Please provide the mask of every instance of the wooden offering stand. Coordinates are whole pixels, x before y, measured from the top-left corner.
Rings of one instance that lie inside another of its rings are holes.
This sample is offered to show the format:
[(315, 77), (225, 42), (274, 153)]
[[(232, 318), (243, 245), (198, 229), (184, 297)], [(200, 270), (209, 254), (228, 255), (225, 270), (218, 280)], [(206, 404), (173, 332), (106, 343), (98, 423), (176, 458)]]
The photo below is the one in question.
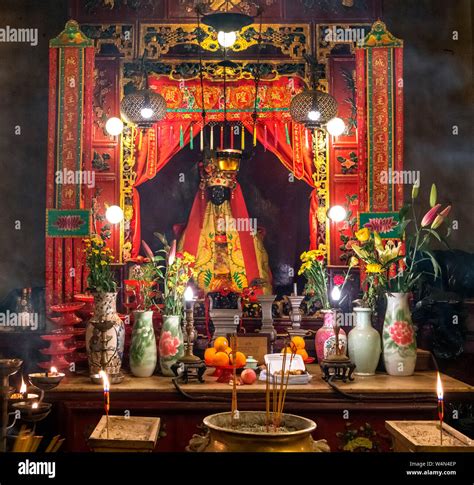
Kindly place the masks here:
[(340, 348), (339, 343), (339, 334), (340, 328), (337, 322), (334, 326), (335, 338), (335, 353), (328, 355), (326, 359), (323, 359), (320, 365), (323, 372), (322, 378), (327, 382), (329, 379), (334, 380), (341, 380), (345, 382), (354, 380), (353, 373), (356, 367)]

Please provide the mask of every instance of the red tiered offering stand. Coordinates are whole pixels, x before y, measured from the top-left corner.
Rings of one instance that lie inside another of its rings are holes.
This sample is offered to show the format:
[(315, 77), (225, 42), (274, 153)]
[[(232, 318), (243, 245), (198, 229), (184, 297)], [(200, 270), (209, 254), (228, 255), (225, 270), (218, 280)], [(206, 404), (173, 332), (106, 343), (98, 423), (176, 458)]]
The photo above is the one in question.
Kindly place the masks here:
[(49, 317), (50, 321), (56, 324), (59, 328), (48, 335), (41, 336), (42, 339), (50, 343), (49, 348), (41, 349), (40, 353), (51, 357), (50, 361), (38, 363), (38, 366), (44, 369), (48, 369), (55, 367), (60, 370), (67, 370), (70, 364), (81, 362), (88, 359), (85, 352), (78, 352), (78, 349), (84, 349), (85, 345), (84, 340), (85, 328), (79, 328), (75, 326), (83, 323), (82, 319), (74, 313), (83, 308), (85, 302), (75, 302), (73, 303), (65, 303), (51, 306), (50, 310), (55, 313), (60, 313), (59, 317)]

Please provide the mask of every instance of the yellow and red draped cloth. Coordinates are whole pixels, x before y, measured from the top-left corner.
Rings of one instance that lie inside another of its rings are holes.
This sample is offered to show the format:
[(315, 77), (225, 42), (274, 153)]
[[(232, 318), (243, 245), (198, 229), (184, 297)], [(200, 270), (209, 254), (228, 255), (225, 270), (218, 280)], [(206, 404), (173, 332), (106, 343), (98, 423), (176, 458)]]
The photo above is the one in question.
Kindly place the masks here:
[[(80, 176), (75, 179), (78, 183), (63, 183), (67, 178), (66, 174), (73, 172), (80, 175), (82, 171), (90, 171), (92, 158), (91, 142), (92, 128), (92, 102), (94, 67), (94, 52), (93, 41), (87, 38), (80, 30), (76, 21), (67, 21), (65, 30), (50, 42), (49, 59), (48, 143), (46, 205), (47, 209), (57, 209), (63, 211), (66, 217), (68, 210), (90, 208), (90, 195), (85, 187), (81, 185)], [(46, 301), (48, 306), (56, 301), (71, 300), (74, 293), (79, 293), (83, 290), (85, 279), (85, 271), (81, 239), (69, 237), (46, 237)]]
[(397, 210), (403, 205), (403, 184), (392, 182), (398, 178), (393, 176), (394, 172), (403, 170), (403, 42), (388, 32), (384, 23), (378, 20), (373, 24), (372, 29), (356, 50), (357, 125), (358, 130), (359, 188), (359, 211), (364, 212), (384, 212)]
[[(219, 261), (218, 248), (220, 237), (215, 234), (221, 232), (217, 222), (219, 218), (229, 221), (249, 221), (249, 215), (240, 185), (238, 183), (233, 191), (230, 201), (225, 201), (221, 206), (216, 206), (205, 197), (205, 193), (197, 191), (187, 224), (180, 239), (178, 247), (180, 251), (186, 251), (196, 256), (195, 268), (197, 275), (196, 279), (198, 286), (206, 292), (224, 289), (240, 292), (245, 288), (249, 287), (252, 281), (258, 278), (264, 280), (263, 291), (271, 291), (271, 273), (268, 261), (268, 256), (264, 248), (262, 233), (252, 234), (248, 229), (240, 230), (238, 225), (229, 224), (225, 229), (226, 255), (225, 261)], [(228, 288), (219, 288), (218, 276), (229, 271), (230, 279)]]
[[(274, 81), (261, 81), (259, 89), (258, 120), (255, 133), (252, 116), (255, 91), (254, 81), (240, 80), (234, 83), (229, 81), (227, 91), (227, 122), (232, 128), (231, 147), (243, 149), (253, 142), (253, 135), (268, 150), (277, 156), (281, 163), (299, 179), (314, 187), (313, 173), (314, 169), (312, 152), (311, 135), (303, 126), (292, 123), (288, 107), (293, 96), (302, 90), (304, 86), (301, 79), (283, 77)], [(131, 225), (132, 258), (139, 254), (141, 240), (140, 219), (140, 201), (137, 187), (154, 177), (184, 145), (190, 144), (192, 148), (200, 143), (200, 133), (202, 129), (202, 92), (199, 80), (192, 80), (184, 82), (174, 81), (165, 76), (150, 76), (149, 85), (166, 99), (168, 110), (166, 118), (155, 126), (143, 132), (138, 133), (135, 145), (136, 151), (136, 160), (134, 169), (137, 175), (133, 189), (133, 215)], [(222, 123), (224, 119), (222, 82), (204, 81), (204, 101), (207, 114), (206, 123)], [(311, 247), (316, 247), (317, 222), (317, 199), (315, 189), (311, 196), (309, 219), (310, 223)], [(213, 129), (214, 148), (218, 148), (221, 140), (220, 127), (216, 125)], [(243, 126), (245, 130), (233, 130), (236, 124)], [(245, 136), (245, 132), (250, 132), (252, 137)]]

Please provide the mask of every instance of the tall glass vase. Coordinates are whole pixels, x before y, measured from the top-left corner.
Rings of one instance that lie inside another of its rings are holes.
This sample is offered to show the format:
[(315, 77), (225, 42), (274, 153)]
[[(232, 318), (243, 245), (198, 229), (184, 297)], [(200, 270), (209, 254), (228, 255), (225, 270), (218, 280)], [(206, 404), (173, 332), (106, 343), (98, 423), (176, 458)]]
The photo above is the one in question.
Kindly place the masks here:
[(387, 306), (384, 323), (383, 332), (383, 356), (386, 372), (391, 375), (398, 376), (411, 376), (414, 372), (416, 361), (416, 333), (412, 322), (408, 299), (408, 293), (387, 293)]
[(159, 344), (159, 358), (161, 370), (164, 376), (171, 377), (175, 376), (172, 367), (175, 363), (183, 357), (184, 353), (184, 346), (183, 335), (181, 325), (181, 317), (177, 315), (167, 315), (163, 317), (163, 321)]
[(134, 311), (134, 321), (130, 349), (130, 371), (137, 377), (149, 377), (153, 375), (157, 362), (157, 352), (155, 335), (153, 325), (153, 311)]
[[(335, 320), (337, 317), (336, 310), (332, 309), (322, 310), (324, 317), (323, 326), (319, 328), (316, 333), (315, 342), (316, 352), (319, 363), (329, 355), (327, 354), (336, 353), (336, 338), (334, 330)], [(347, 351), (347, 337), (342, 327), (339, 332), (339, 348), (345, 355)]]
[(119, 376), (122, 363), (124, 349), (125, 331), (124, 325), (116, 310), (116, 302), (117, 292), (94, 292), (94, 313), (87, 324), (86, 333), (86, 348), (88, 359), (90, 374), (93, 375), (97, 373), (104, 368), (112, 382), (115, 376)]
[(351, 360), (356, 366), (354, 374), (361, 376), (369, 376), (374, 375), (378, 364), (381, 352), (381, 340), (379, 332), (371, 326), (371, 316), (372, 312), (370, 308), (356, 307), (354, 311), (356, 319), (356, 326), (348, 333), (348, 352)]

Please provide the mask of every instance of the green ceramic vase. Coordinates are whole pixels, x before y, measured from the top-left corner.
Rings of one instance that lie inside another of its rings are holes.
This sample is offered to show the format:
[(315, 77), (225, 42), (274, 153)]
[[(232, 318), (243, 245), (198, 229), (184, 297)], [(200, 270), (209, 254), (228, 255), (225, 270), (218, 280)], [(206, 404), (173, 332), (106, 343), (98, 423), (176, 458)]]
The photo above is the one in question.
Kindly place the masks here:
[(134, 376), (139, 377), (149, 377), (153, 375), (157, 362), (157, 352), (155, 335), (153, 327), (153, 311), (134, 311), (134, 320), (130, 350), (130, 369)]

